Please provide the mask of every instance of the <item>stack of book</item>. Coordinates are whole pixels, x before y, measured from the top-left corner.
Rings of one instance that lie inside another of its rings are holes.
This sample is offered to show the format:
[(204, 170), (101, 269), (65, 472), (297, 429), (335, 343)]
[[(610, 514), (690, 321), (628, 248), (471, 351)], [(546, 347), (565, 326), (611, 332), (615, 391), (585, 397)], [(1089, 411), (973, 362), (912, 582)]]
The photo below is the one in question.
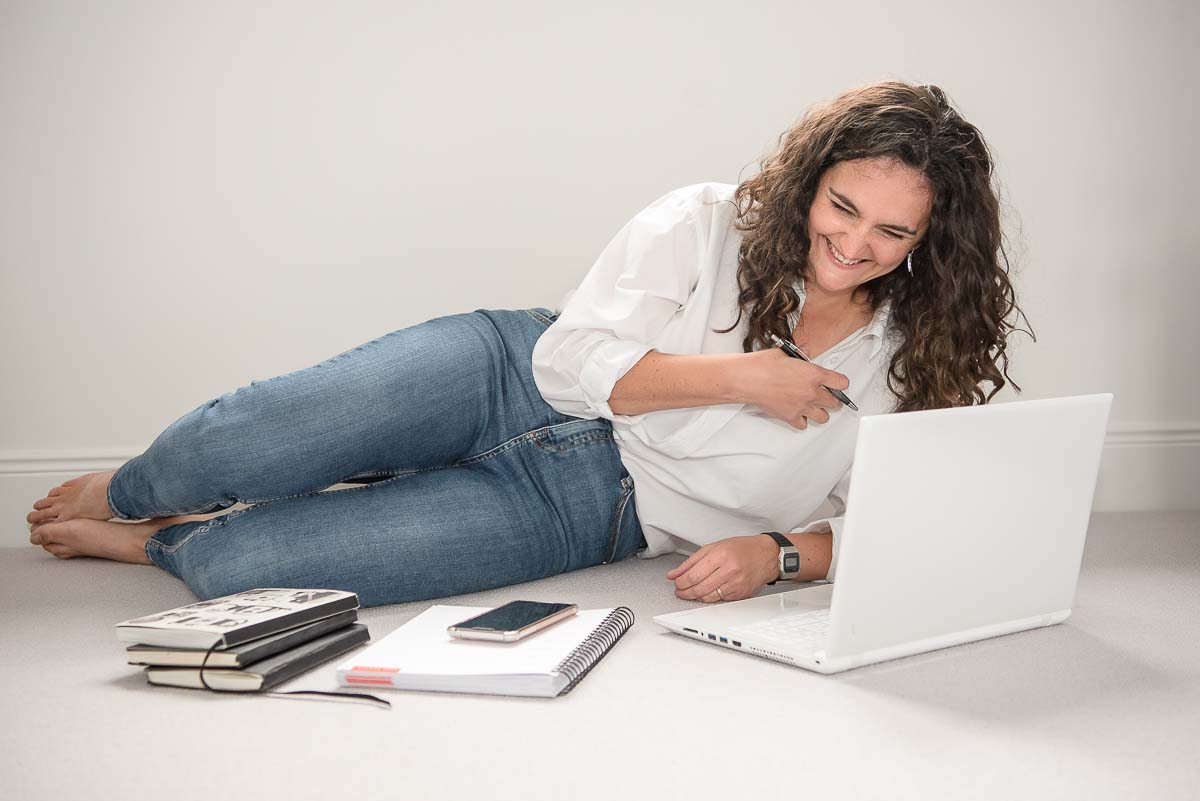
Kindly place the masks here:
[(252, 590), (188, 605), (116, 624), (117, 639), (128, 644), (128, 664), (145, 666), (145, 675), (151, 684), (229, 691), (257, 692), (285, 682), (370, 640), (367, 627), (357, 623), (358, 595), (346, 591), (269, 588)]

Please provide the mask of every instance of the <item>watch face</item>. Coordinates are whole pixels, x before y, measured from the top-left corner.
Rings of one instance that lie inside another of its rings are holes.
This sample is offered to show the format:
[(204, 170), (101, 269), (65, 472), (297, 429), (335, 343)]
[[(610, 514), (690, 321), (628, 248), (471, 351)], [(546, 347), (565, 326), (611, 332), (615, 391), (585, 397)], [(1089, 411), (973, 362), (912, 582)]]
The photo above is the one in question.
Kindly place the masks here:
[(789, 574), (798, 572), (800, 568), (800, 558), (799, 553), (784, 553), (783, 564), (783, 572)]

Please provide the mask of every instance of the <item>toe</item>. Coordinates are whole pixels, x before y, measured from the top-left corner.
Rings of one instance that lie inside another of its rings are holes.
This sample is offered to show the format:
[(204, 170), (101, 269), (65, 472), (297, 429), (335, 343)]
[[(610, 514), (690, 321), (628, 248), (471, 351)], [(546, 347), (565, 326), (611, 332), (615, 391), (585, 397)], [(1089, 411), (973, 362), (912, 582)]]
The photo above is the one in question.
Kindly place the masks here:
[(44, 550), (61, 559), (71, 558), (77, 555), (74, 551), (67, 546), (55, 543), (43, 545)]
[(53, 535), (60, 524), (49, 523), (31, 526), (30, 540), (30, 544), (39, 545), (46, 549), (48, 545), (57, 544)]
[(56, 519), (57, 515), (51, 510), (35, 510), (27, 515), (26, 519), (29, 524), (39, 524), (48, 522), (52, 520)]
[(45, 509), (53, 505), (55, 501), (53, 497), (47, 497), (40, 499), (33, 504), (33, 508), (36, 510), (40, 510)]

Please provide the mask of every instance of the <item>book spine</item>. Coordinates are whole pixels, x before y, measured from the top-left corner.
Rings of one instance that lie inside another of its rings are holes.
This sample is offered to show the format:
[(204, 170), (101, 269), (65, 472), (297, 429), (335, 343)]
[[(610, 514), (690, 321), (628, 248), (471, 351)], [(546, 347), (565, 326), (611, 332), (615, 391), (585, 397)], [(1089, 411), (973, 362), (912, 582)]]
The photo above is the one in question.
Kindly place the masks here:
[(571, 691), (606, 654), (634, 623), (633, 611), (626, 607), (617, 607), (610, 612), (591, 634), (556, 666), (555, 671), (562, 674), (568, 678), (568, 683), (558, 695), (564, 695)]

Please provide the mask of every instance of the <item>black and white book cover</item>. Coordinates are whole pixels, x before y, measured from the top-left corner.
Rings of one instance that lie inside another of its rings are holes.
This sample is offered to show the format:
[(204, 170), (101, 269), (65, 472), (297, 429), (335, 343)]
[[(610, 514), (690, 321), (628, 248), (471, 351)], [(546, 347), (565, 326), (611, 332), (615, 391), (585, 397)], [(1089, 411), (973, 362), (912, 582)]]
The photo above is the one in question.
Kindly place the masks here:
[(148, 665), (170, 667), (198, 667), (205, 665), (210, 668), (243, 668), (326, 634), (349, 626), (357, 620), (357, 610), (352, 609), (341, 613), (290, 629), (233, 646), (223, 650), (153, 646), (136, 644), (126, 647), (127, 662), (132, 665)]
[(245, 591), (214, 599), (199, 602), (118, 623), (115, 627), (118, 641), (144, 645), (225, 650), (230, 647), (359, 607), (357, 594), (345, 590), (266, 588)]

